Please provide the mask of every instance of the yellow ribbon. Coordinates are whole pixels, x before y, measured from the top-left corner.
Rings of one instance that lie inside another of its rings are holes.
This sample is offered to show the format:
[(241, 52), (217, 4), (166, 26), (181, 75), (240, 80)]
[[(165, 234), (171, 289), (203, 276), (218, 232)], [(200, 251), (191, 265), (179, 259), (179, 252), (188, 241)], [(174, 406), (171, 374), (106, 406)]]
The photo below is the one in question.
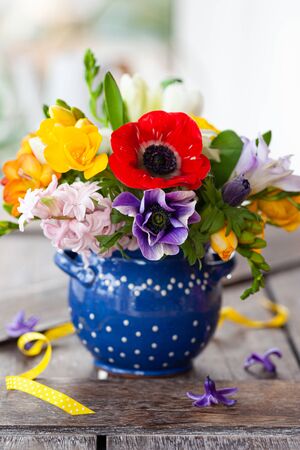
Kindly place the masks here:
[(266, 328), (281, 327), (287, 323), (289, 315), (289, 311), (285, 306), (273, 303), (273, 302), (267, 299), (262, 299), (261, 301), (263, 306), (268, 310), (276, 314), (271, 318), (264, 321), (255, 320), (251, 319), (246, 316), (241, 314), (232, 307), (223, 307), (221, 310), (218, 326), (221, 326), (225, 320), (231, 321), (246, 327), (255, 328)]
[[(51, 359), (52, 351), (51, 341), (74, 333), (74, 326), (70, 323), (66, 323), (62, 325), (49, 330), (44, 333), (30, 332), (23, 335), (19, 338), (17, 343), (18, 347), (23, 354), (27, 356), (35, 356), (41, 353), (44, 346), (46, 347), (44, 355), (40, 362), (34, 367), (28, 371), (16, 376), (6, 376), (6, 388), (9, 390), (18, 390), (29, 394), (47, 402), (55, 406), (72, 415), (94, 414), (94, 412), (70, 397), (58, 391), (33, 380), (39, 376), (47, 367)], [(34, 342), (29, 348), (26, 348), (27, 344)]]
[[(36, 332), (30, 332), (23, 335), (19, 338), (17, 343), (18, 347), (23, 354), (27, 356), (36, 356), (46, 347), (44, 355), (40, 362), (34, 367), (28, 371), (16, 376), (6, 376), (6, 388), (9, 390), (18, 390), (29, 394), (47, 402), (55, 406), (72, 415), (94, 414), (94, 412), (70, 397), (62, 393), (47, 386), (34, 381), (47, 367), (51, 359), (52, 353), (51, 341), (61, 338), (74, 333), (75, 329), (71, 323), (67, 323), (46, 331), (44, 334)], [(223, 307), (221, 311), (218, 325), (221, 326), (225, 320), (231, 321), (246, 327), (259, 328), (281, 327), (287, 322), (289, 314), (288, 309), (284, 306), (275, 304), (269, 300), (263, 298), (263, 306), (268, 310), (275, 314), (272, 318), (264, 321), (253, 320), (240, 313), (232, 307)], [(26, 349), (27, 344), (34, 342), (30, 347)]]

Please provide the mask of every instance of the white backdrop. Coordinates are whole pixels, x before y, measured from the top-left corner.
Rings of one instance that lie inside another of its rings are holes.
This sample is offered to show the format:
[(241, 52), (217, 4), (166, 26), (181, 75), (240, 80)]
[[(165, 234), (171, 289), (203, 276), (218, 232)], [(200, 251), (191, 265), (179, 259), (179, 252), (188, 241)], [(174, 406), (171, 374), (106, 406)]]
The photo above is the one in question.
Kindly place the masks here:
[(300, 0), (176, 0), (176, 8), (174, 20), (175, 40), (175, 66), (180, 74), (189, 78), (198, 85), (204, 95), (205, 101), (204, 115), (222, 129), (231, 127), (241, 134), (254, 138), (258, 131), (263, 132), (272, 129), (273, 133), (272, 149), (276, 155), (295, 153), (293, 168), (300, 174)]

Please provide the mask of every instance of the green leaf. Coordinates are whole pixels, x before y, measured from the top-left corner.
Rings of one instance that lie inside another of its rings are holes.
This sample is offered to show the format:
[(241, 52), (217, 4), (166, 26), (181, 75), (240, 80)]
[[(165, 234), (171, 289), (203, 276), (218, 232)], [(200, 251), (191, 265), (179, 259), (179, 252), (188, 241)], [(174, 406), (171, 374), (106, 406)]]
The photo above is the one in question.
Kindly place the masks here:
[(4, 210), (5, 211), (9, 214), (11, 215), (13, 207), (13, 205), (5, 203), (2, 205)]
[(170, 78), (163, 80), (160, 84), (163, 89), (164, 89), (170, 85), (176, 83), (183, 83), (183, 80), (179, 78)]
[(19, 228), (18, 224), (13, 222), (7, 221), (0, 221), (0, 236), (6, 235), (14, 230), (20, 229)]
[(56, 105), (57, 105), (66, 109), (71, 110), (71, 108), (69, 104), (62, 99), (57, 99), (56, 101)]
[[(272, 138), (272, 131), (270, 130), (266, 132), (262, 135), (262, 136), (264, 140), (267, 145), (268, 146), (269, 146)], [(260, 140), (256, 139), (256, 145), (258, 145), (259, 141)]]
[(45, 104), (44, 104), (42, 108), (44, 114), (46, 118), (50, 118), (49, 111), (49, 106)]
[(243, 143), (241, 139), (233, 130), (227, 130), (222, 132), (217, 136), (215, 137), (210, 146), (212, 148), (219, 149), (220, 153), (220, 162), (211, 161), (211, 170), (215, 178), (215, 183), (218, 188), (222, 186), (229, 178), (235, 167), (240, 157), (243, 146)]
[(123, 100), (120, 91), (116, 82), (111, 73), (107, 72), (104, 79), (104, 92), (105, 100), (108, 116), (109, 121), (113, 129), (114, 130), (118, 128), (124, 124), (124, 115)]

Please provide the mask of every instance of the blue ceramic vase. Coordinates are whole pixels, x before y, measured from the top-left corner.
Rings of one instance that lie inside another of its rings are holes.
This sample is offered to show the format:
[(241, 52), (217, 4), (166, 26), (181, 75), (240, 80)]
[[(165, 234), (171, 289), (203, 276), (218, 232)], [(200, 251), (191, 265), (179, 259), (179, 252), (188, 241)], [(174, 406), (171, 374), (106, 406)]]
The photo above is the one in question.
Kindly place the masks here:
[(170, 376), (189, 370), (193, 359), (204, 349), (214, 332), (218, 321), (221, 304), (221, 278), (231, 272), (234, 263), (232, 259), (225, 263), (219, 260), (211, 259), (209, 263), (204, 261), (200, 271), (198, 266), (190, 266), (181, 253), (176, 256), (167, 257), (157, 262), (145, 260), (139, 252), (134, 252), (128, 260), (119, 255), (106, 259), (93, 255), (90, 259), (90, 265), (86, 268), (77, 254), (66, 251), (55, 255), (55, 263), (70, 276), (69, 293), (69, 302), (72, 320), (81, 341), (94, 356), (96, 366), (113, 374), (140, 376)]

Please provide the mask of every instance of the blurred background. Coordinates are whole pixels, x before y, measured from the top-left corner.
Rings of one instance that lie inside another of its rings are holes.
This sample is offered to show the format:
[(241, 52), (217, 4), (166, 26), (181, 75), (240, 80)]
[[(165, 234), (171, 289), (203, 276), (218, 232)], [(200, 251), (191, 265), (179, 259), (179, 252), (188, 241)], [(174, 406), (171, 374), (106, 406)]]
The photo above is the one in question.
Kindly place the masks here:
[(214, 0), (210, 2), (203, 0), (84, 0), (0, 0), (0, 156), (1, 162), (17, 150), (20, 138), (27, 132), (36, 128), (42, 116), (41, 107), (42, 103), (53, 103), (58, 97), (87, 110), (87, 93), (83, 80), (82, 56), (88, 46), (94, 50), (103, 69), (110, 68), (117, 78), (124, 72), (139, 72), (151, 85), (169, 75), (181, 76), (200, 89), (205, 99), (204, 116), (219, 128), (234, 128), (238, 133), (253, 137), (269, 129), (273, 130), (272, 149), (276, 155), (295, 153), (294, 166), (300, 174), (300, 142), (295, 136), (298, 129), (300, 94), (300, 4), (298, 0), (286, 0), (283, 9), (281, 0), (226, 0)]

